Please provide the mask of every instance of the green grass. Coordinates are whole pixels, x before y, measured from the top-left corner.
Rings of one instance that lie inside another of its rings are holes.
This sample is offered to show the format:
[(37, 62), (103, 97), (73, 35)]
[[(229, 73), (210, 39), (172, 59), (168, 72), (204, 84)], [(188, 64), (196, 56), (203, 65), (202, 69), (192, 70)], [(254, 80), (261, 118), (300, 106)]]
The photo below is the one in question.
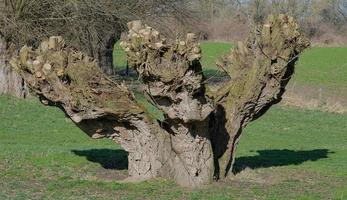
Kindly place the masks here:
[(120, 45), (120, 41), (119, 41), (114, 45), (113, 56), (113, 65), (117, 67), (117, 70), (122, 70), (126, 68), (127, 60), (127, 56), (125, 52), (122, 49)]
[(69, 120), (65, 119), (64, 114), (56, 108), (42, 106), (35, 98), (24, 101), (2, 96), (0, 102), (0, 199), (347, 199), (347, 128), (346, 123), (347, 115), (341, 115), (282, 107), (274, 107), (265, 116), (253, 123), (246, 129), (246, 133), (240, 142), (236, 164), (237, 168), (240, 172), (232, 180), (220, 185), (214, 184), (201, 189), (191, 190), (178, 187), (171, 181), (158, 179), (142, 183), (116, 183), (115, 179), (124, 177), (126, 173), (126, 153), (116, 144), (107, 140), (92, 140), (85, 135)]
[(229, 43), (217, 42), (202, 42), (201, 44), (202, 54), (203, 54), (201, 62), (205, 70), (212, 69), (216, 69), (216, 68), (215, 64), (217, 59), (231, 51), (232, 46), (233, 45)]
[(296, 74), (294, 78), (301, 83), (313, 85), (321, 85), (334, 87), (337, 86), (347, 86), (347, 48), (326, 48), (318, 47), (316, 48), (312, 48), (306, 51), (301, 57), (298, 64)]

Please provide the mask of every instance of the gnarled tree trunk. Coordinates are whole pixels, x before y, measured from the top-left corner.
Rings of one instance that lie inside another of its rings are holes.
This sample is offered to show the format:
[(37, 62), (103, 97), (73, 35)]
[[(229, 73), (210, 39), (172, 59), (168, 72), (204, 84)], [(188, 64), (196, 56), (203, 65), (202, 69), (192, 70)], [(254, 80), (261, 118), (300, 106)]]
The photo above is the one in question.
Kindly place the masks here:
[(219, 163), (220, 174), (217, 174), (218, 177), (227, 177), (232, 171), (232, 167), (234, 163), (236, 147), (242, 133), (247, 124), (263, 115), (273, 104), (280, 102), (286, 86), (294, 72), (294, 67), (300, 53), (310, 45), (309, 41), (298, 32), (298, 26), (291, 17), (281, 15), (277, 16), (269, 16), (265, 24), (257, 28), (250, 38), (244, 43), (239, 42), (237, 46), (231, 51), (229, 55), (225, 56), (218, 64), (232, 79), (223, 86), (213, 95), (219, 108), (216, 112), (225, 112), (225, 117), (216, 117), (216, 122), (215, 129), (228, 132), (216, 135), (216, 141), (228, 141), (226, 147), (222, 149), (218, 148), (218, 152), (215, 158)]
[(23, 79), (13, 70), (9, 64), (9, 55), (7, 47), (5, 40), (0, 37), (0, 95), (10, 95), (22, 98), (26, 97), (28, 93), (28, 89)]
[(116, 39), (116, 34), (112, 34), (104, 41), (103, 42), (98, 49), (97, 55), (98, 59), (98, 62), (102, 70), (102, 72), (110, 76), (116, 75), (115, 74), (116, 69), (115, 67), (117, 66), (113, 66), (113, 48), (117, 40)]
[(126, 86), (115, 82), (104, 75), (94, 60), (84, 54), (67, 47), (61, 37), (53, 37), (42, 43), (38, 49), (23, 47), (17, 58), (12, 59), (12, 65), (21, 75), (33, 91), (39, 95), (44, 104), (58, 106), (85, 132), (93, 138), (107, 137), (121, 144), (125, 150), (129, 152), (129, 179), (142, 180), (160, 176), (174, 179), (180, 185), (193, 187), (203, 185), (230, 175), (235, 156), (236, 147), (243, 130), (248, 123), (264, 114), (269, 107), (279, 101), (286, 85), (294, 71), (294, 65), (299, 55), (310, 43), (299, 33), (297, 25), (292, 18), (280, 15), (275, 17), (270, 16), (266, 24), (257, 28), (256, 32), (244, 43), (239, 43), (235, 49), (221, 60), (219, 66), (231, 76), (231, 80), (217, 91), (211, 92), (206, 86), (200, 62), (201, 50), (195, 34), (188, 34), (185, 39), (169, 42), (155, 30), (137, 21), (129, 23), (129, 34), (121, 45), (128, 55), (129, 61), (138, 73), (142, 81), (142, 90), (146, 99), (164, 113), (164, 120), (153, 119), (145, 108), (138, 104)]

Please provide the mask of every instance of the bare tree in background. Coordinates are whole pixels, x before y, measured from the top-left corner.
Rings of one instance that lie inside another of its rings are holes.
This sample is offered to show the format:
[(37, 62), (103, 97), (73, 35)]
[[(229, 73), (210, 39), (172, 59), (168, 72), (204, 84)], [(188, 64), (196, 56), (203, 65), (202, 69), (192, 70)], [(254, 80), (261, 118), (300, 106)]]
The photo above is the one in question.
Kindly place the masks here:
[[(343, 0), (189, 0), (194, 5), (193, 9), (197, 11), (200, 18), (199, 24), (203, 27), (208, 40), (221, 40), (235, 42), (245, 37), (249, 30), (250, 25), (255, 24), (262, 24), (266, 18), (268, 14), (284, 14), (292, 16), (302, 25), (302, 31), (315, 41), (319, 43), (327, 43), (321, 37), (323, 34), (325, 39), (331, 40), (335, 40), (335, 45), (347, 45), (347, 37), (345, 33), (347, 29), (347, 1)], [(236, 30), (232, 33), (225, 31), (231, 29)]]
[[(166, 31), (170, 25), (173, 29), (175, 23), (185, 23), (184, 19), (188, 19), (189, 12), (185, 9), (183, 1), (165, 0), (0, 0), (0, 6), (1, 10), (0, 19), (0, 33), (5, 46), (13, 45), (15, 47), (26, 45), (37, 46), (40, 41), (53, 35), (62, 35), (71, 47), (81, 49), (90, 56), (96, 58), (103, 72), (109, 75), (114, 75), (114, 68), (112, 58), (113, 46), (120, 37), (122, 31), (126, 30), (125, 24), (131, 20), (140, 19), (158, 27), (163, 27)], [(10, 84), (10, 79), (5, 81)], [(8, 77), (4, 73), (2, 77)]]

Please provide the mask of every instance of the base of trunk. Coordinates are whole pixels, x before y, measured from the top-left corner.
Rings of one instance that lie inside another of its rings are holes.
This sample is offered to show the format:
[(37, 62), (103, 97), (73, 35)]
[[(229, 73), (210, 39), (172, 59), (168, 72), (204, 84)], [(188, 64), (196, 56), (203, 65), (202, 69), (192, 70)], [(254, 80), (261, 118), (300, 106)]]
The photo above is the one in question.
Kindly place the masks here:
[(181, 125), (178, 129), (182, 132), (174, 135), (141, 121), (138, 121), (132, 124), (136, 124), (136, 128), (131, 131), (125, 130), (120, 132), (120, 136), (115, 140), (122, 145), (125, 150), (129, 152), (128, 160), (129, 180), (146, 180), (157, 177), (161, 177), (173, 179), (181, 186), (190, 187), (196, 187), (211, 183), (213, 174), (213, 158), (211, 144), (209, 139), (199, 134), (206, 132), (207, 128), (202, 126), (192, 131), (191, 126), (185, 126)]

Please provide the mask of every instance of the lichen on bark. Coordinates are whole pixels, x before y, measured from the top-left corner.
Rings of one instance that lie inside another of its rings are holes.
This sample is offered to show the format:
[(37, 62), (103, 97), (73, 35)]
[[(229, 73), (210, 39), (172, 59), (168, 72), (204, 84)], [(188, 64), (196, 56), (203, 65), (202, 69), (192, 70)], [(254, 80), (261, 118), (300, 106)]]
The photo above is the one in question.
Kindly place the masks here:
[(294, 72), (294, 66), (299, 54), (310, 45), (307, 39), (300, 34), (298, 26), (291, 17), (281, 15), (269, 17), (266, 23), (255, 30), (246, 42), (240, 42), (231, 52), (220, 60), (218, 66), (232, 78), (216, 91), (207, 93), (207, 87), (200, 62), (201, 52), (199, 42), (194, 34), (188, 34), (185, 39), (169, 41), (154, 29), (137, 21), (129, 22), (129, 33), (121, 44), (128, 56), (129, 62), (139, 74), (143, 94), (148, 101), (163, 112), (165, 119), (154, 121), (144, 108), (136, 102), (133, 94), (125, 85), (116, 82), (103, 74), (95, 61), (83, 53), (68, 47), (61, 37), (52, 37), (42, 43), (37, 49), (23, 47), (18, 56), (13, 58), (11, 64), (25, 80), (28, 85), (41, 99), (43, 103), (60, 107), (80, 128), (93, 138), (107, 137), (122, 145), (125, 150), (129, 152), (129, 175), (131, 180), (143, 180), (156, 177), (172, 178), (180, 185), (194, 187), (210, 183), (213, 179), (218, 180), (230, 176), (235, 157), (235, 150), (243, 130), (249, 122), (258, 118), (272, 105), (279, 102), (285, 87)]

